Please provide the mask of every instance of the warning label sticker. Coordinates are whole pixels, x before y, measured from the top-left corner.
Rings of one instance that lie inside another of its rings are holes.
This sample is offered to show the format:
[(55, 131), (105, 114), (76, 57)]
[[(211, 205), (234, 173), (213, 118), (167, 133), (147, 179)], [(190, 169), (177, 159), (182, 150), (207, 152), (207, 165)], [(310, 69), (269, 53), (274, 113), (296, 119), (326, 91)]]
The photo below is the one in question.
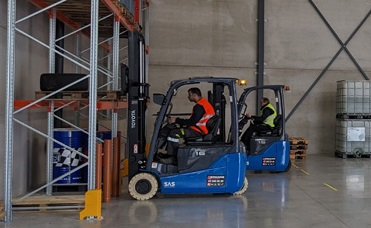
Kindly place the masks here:
[(262, 158), (262, 165), (265, 166), (275, 166), (276, 158)]
[(207, 177), (207, 183), (206, 183), (208, 187), (223, 186), (225, 185), (225, 176), (223, 175), (210, 175), (208, 176)]

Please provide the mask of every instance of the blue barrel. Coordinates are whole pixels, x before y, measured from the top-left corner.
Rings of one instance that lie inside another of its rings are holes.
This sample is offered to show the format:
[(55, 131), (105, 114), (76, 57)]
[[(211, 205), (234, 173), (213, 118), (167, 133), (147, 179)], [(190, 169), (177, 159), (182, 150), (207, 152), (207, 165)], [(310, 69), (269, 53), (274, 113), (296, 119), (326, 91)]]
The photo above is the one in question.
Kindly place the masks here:
[[(59, 143), (54, 142), (53, 156), (53, 179), (54, 179), (64, 174), (77, 167), (81, 163), (79, 154)], [(54, 139), (59, 141), (68, 146), (82, 153), (82, 139), (83, 133), (79, 130), (72, 128), (58, 128), (54, 130)], [(81, 182), (82, 176), (81, 168), (80, 170), (76, 171), (70, 175), (55, 183), (69, 184), (70, 183), (77, 183)]]
[[(54, 130), (54, 139), (55, 139), (73, 148), (77, 148), (82, 147), (82, 138), (83, 134), (82, 131), (76, 129), (64, 128), (58, 128)], [(64, 146), (58, 143), (54, 142), (54, 148), (64, 148)]]
[[(61, 184), (80, 183), (82, 178), (82, 172), (80, 168), (79, 170), (78, 170), (56, 182), (56, 183)], [(55, 179), (60, 176), (67, 173), (75, 167), (65, 166), (58, 167), (54, 166), (53, 169), (53, 179)]]
[[(109, 139), (113, 138), (112, 137), (112, 132), (110, 131), (97, 131), (96, 133), (96, 137), (102, 140)], [(89, 135), (85, 133), (82, 133), (81, 137), (82, 145), (84, 149), (84, 150), (88, 148), (88, 143), (89, 145), (88, 139), (89, 141)], [(97, 142), (99, 141), (97, 140), (96, 140)]]
[(97, 137), (101, 138), (103, 140), (109, 139), (108, 140), (112, 139), (112, 132), (110, 131), (100, 131), (98, 132), (97, 133)]
[[(83, 149), (83, 153), (87, 156), (88, 156), (89, 137), (89, 134), (83, 133), (82, 138)], [(88, 166), (86, 166), (82, 168), (82, 183), (87, 183), (88, 177)], [(84, 162), (88, 162), (88, 160), (84, 158), (83, 160)]]

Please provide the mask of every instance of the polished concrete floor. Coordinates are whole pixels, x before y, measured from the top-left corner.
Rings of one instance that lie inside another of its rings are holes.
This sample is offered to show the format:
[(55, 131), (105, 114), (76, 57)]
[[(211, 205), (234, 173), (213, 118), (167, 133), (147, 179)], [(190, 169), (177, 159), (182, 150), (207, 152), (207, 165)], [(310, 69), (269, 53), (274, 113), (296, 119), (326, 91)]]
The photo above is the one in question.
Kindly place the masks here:
[(356, 228), (371, 227), (371, 160), (367, 158), (336, 158), (331, 155), (310, 155), (304, 160), (296, 160), (288, 173), (273, 173), (265, 172), (259, 173), (247, 172), (249, 187), (246, 193), (241, 196), (211, 195), (177, 195), (156, 197), (149, 201), (142, 202), (133, 200), (125, 193), (120, 198), (103, 205), (102, 215), (103, 219), (99, 221), (78, 221), (78, 211), (58, 212), (14, 212), (12, 223), (0, 223), (0, 227), (25, 227), (29, 228), (54, 227), (143, 227), (168, 227), (187, 228), (226, 227), (289, 228), (312, 227), (341, 228), (349, 227)]

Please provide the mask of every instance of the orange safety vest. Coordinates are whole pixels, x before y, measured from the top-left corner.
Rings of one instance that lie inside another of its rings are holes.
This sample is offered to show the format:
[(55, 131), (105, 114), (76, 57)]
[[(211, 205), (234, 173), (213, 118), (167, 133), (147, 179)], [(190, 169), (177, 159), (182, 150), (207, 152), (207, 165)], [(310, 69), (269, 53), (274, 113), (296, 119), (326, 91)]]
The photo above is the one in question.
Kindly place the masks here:
[(215, 115), (215, 112), (213, 106), (204, 98), (202, 98), (196, 103), (204, 107), (205, 112), (203, 116), (196, 125), (197, 126), (190, 126), (190, 128), (198, 132), (201, 132), (205, 134), (208, 134), (208, 130), (206, 126), (207, 121), (213, 116)]

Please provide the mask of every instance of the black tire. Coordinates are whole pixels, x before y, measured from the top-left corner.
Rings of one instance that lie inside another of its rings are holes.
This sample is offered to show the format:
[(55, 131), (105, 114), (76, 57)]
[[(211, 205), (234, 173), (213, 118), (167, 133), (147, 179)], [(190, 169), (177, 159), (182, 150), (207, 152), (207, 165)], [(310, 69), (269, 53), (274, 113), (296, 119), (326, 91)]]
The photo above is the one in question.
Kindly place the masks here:
[(287, 172), (291, 169), (292, 165), (291, 160), (290, 160), (288, 165), (285, 170), (285, 172)]
[(158, 187), (158, 182), (156, 178), (152, 175), (148, 173), (140, 173), (131, 178), (128, 188), (130, 196), (137, 200), (146, 200), (150, 199), (157, 193)]
[(280, 171), (274, 171), (271, 173), (279, 173), (288, 172), (291, 168), (292, 164), (290, 159), (289, 162), (286, 168), (284, 169), (286, 170)]
[[(78, 74), (68, 73), (64, 74), (63, 73), (59, 74), (42, 74), (40, 77), (40, 90), (43, 91), (55, 91), (64, 87), (86, 76), (86, 74)], [(87, 91), (89, 87), (89, 78), (87, 78), (65, 89), (65, 91)]]
[(248, 188), (248, 180), (245, 176), (243, 185), (240, 190), (234, 193), (233, 195), (241, 195), (246, 192), (246, 191)]

